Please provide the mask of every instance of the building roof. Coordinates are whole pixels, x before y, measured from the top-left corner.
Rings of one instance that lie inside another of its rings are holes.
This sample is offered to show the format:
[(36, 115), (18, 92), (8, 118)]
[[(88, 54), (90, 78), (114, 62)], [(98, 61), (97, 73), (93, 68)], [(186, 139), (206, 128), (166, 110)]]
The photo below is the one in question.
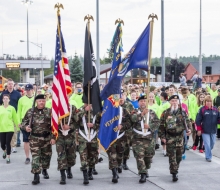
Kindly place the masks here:
[(111, 63), (109, 64), (100, 64), (100, 75), (107, 72), (111, 70), (112, 63), (111, 65)]
[[(216, 61), (204, 62), (202, 64), (202, 75), (205, 75), (205, 71), (207, 66), (213, 67), (212, 68), (212, 75), (215, 74), (220, 74), (220, 60), (214, 60)], [(199, 62), (191, 62), (191, 63), (195, 69), (199, 72)]]

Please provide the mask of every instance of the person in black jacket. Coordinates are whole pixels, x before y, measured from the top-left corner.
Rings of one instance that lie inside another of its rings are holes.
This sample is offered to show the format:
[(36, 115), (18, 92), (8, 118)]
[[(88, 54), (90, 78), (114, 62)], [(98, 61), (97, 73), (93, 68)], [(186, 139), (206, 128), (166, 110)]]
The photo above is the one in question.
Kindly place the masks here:
[[(218, 108), (219, 112), (220, 110), (220, 89), (218, 89), (218, 95), (215, 99), (214, 97), (213, 104), (214, 106)], [(217, 138), (220, 139), (220, 125), (218, 125), (217, 132)]]
[(213, 106), (212, 101), (212, 99), (210, 95), (207, 95), (205, 98), (205, 102), (203, 107), (201, 107), (197, 115), (196, 120), (197, 130), (198, 130), (197, 134), (200, 135), (202, 134), (202, 136), (205, 148), (205, 153), (206, 161), (211, 162), (212, 157), (212, 153), (211, 151), (213, 148), (215, 143), (216, 137), (217, 128), (217, 124), (220, 124), (220, 113), (217, 108), (218, 107)]

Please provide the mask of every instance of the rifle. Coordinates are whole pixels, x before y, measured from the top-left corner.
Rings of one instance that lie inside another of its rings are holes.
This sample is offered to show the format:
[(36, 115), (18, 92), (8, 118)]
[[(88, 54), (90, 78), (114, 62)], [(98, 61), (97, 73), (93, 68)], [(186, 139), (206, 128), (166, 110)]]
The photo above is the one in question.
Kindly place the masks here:
[[(186, 118), (184, 113), (183, 112), (181, 103), (180, 98), (180, 96), (179, 99), (180, 109), (183, 119), (183, 123), (187, 134), (189, 130), (186, 122)], [(177, 93), (178, 97), (179, 95), (177, 91)]]
[(35, 105), (35, 100), (37, 92), (37, 87), (36, 85), (35, 96), (34, 94), (34, 99), (31, 110), (31, 117), (29, 122), (29, 126), (31, 129), (32, 126), (33, 116)]

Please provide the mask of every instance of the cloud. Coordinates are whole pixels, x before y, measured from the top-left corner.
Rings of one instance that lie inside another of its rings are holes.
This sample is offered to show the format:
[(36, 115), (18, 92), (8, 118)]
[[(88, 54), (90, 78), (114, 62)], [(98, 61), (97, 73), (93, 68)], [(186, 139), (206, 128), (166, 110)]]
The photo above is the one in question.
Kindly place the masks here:
[[(153, 47), (152, 56), (159, 57), (161, 52), (161, 0), (99, 0), (100, 10), (99, 16), (100, 24), (100, 57), (106, 54), (106, 50), (109, 46), (111, 41), (116, 27), (114, 23), (117, 18), (123, 19), (125, 23), (123, 27), (123, 41), (125, 53), (130, 49), (137, 39), (148, 23), (148, 15), (153, 12), (157, 14), (159, 19), (154, 25)], [(172, 55), (198, 55), (199, 43), (199, 0), (164, 0), (165, 32), (165, 55), (171, 54)], [(94, 16), (94, 22), (91, 22), (91, 30), (95, 53), (96, 51), (96, 0), (82, 0), (78, 1), (62, 0), (65, 9), (61, 11), (62, 27), (67, 51), (69, 55), (74, 55), (75, 51), (83, 55), (84, 47), (85, 23), (83, 19), (85, 15), (90, 14)], [(21, 39), (26, 39), (27, 33), (26, 24), (27, 14), (26, 7), (18, 1), (11, 0), (2, 1), (0, 6), (1, 12), (0, 16), (1, 22), (1, 35), (3, 39), (3, 53), (8, 53), (18, 55), (26, 55), (26, 44), (18, 42)], [(42, 0), (35, 0), (33, 4), (29, 6), (29, 40), (43, 44), (43, 54), (50, 58), (54, 55), (56, 27), (57, 23), (56, 16), (56, 11), (54, 7), (58, 0), (52, 0), (48, 1)], [(220, 5), (220, 1), (216, 0), (210, 0), (208, 1), (202, 1), (202, 47), (203, 53), (207, 55), (212, 54), (219, 54), (220, 44), (218, 40), (220, 37), (220, 27), (218, 27), (220, 15), (219, 9)], [(30, 55), (39, 55), (40, 49), (30, 44)]]

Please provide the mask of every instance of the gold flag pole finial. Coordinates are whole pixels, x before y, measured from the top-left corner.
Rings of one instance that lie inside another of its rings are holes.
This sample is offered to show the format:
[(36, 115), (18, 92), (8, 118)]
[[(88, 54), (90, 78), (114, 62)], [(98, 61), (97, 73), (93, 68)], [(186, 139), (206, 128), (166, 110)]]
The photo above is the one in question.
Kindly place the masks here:
[(153, 22), (154, 20), (154, 18), (158, 20), (158, 18), (156, 14), (153, 13), (149, 15), (148, 18), (149, 20), (151, 18)]
[[(148, 109), (149, 92), (150, 90), (150, 70), (151, 64), (152, 48), (153, 32), (153, 27), (154, 19), (157, 19), (158, 21), (158, 16), (155, 14), (153, 13), (149, 15), (148, 18), (149, 19), (153, 19), (150, 22), (150, 34), (149, 47), (148, 56), (149, 54), (148, 59), (148, 67), (147, 82), (147, 95), (146, 108)], [(149, 110), (148, 112), (145, 116), (145, 123), (149, 125)], [(144, 129), (144, 132), (146, 132), (146, 129)]]
[(117, 23), (122, 23), (124, 26), (124, 21), (122, 19), (118, 18), (115, 22), (115, 26)]
[(63, 5), (59, 3), (55, 4), (54, 8), (56, 9), (57, 7), (57, 13), (59, 16), (60, 12), (60, 8), (64, 9)]
[(93, 20), (94, 22), (93, 16), (88, 14), (84, 17), (84, 21), (87, 20), (89, 21), (87, 21), (88, 31), (88, 37), (90, 37), (90, 20)]

